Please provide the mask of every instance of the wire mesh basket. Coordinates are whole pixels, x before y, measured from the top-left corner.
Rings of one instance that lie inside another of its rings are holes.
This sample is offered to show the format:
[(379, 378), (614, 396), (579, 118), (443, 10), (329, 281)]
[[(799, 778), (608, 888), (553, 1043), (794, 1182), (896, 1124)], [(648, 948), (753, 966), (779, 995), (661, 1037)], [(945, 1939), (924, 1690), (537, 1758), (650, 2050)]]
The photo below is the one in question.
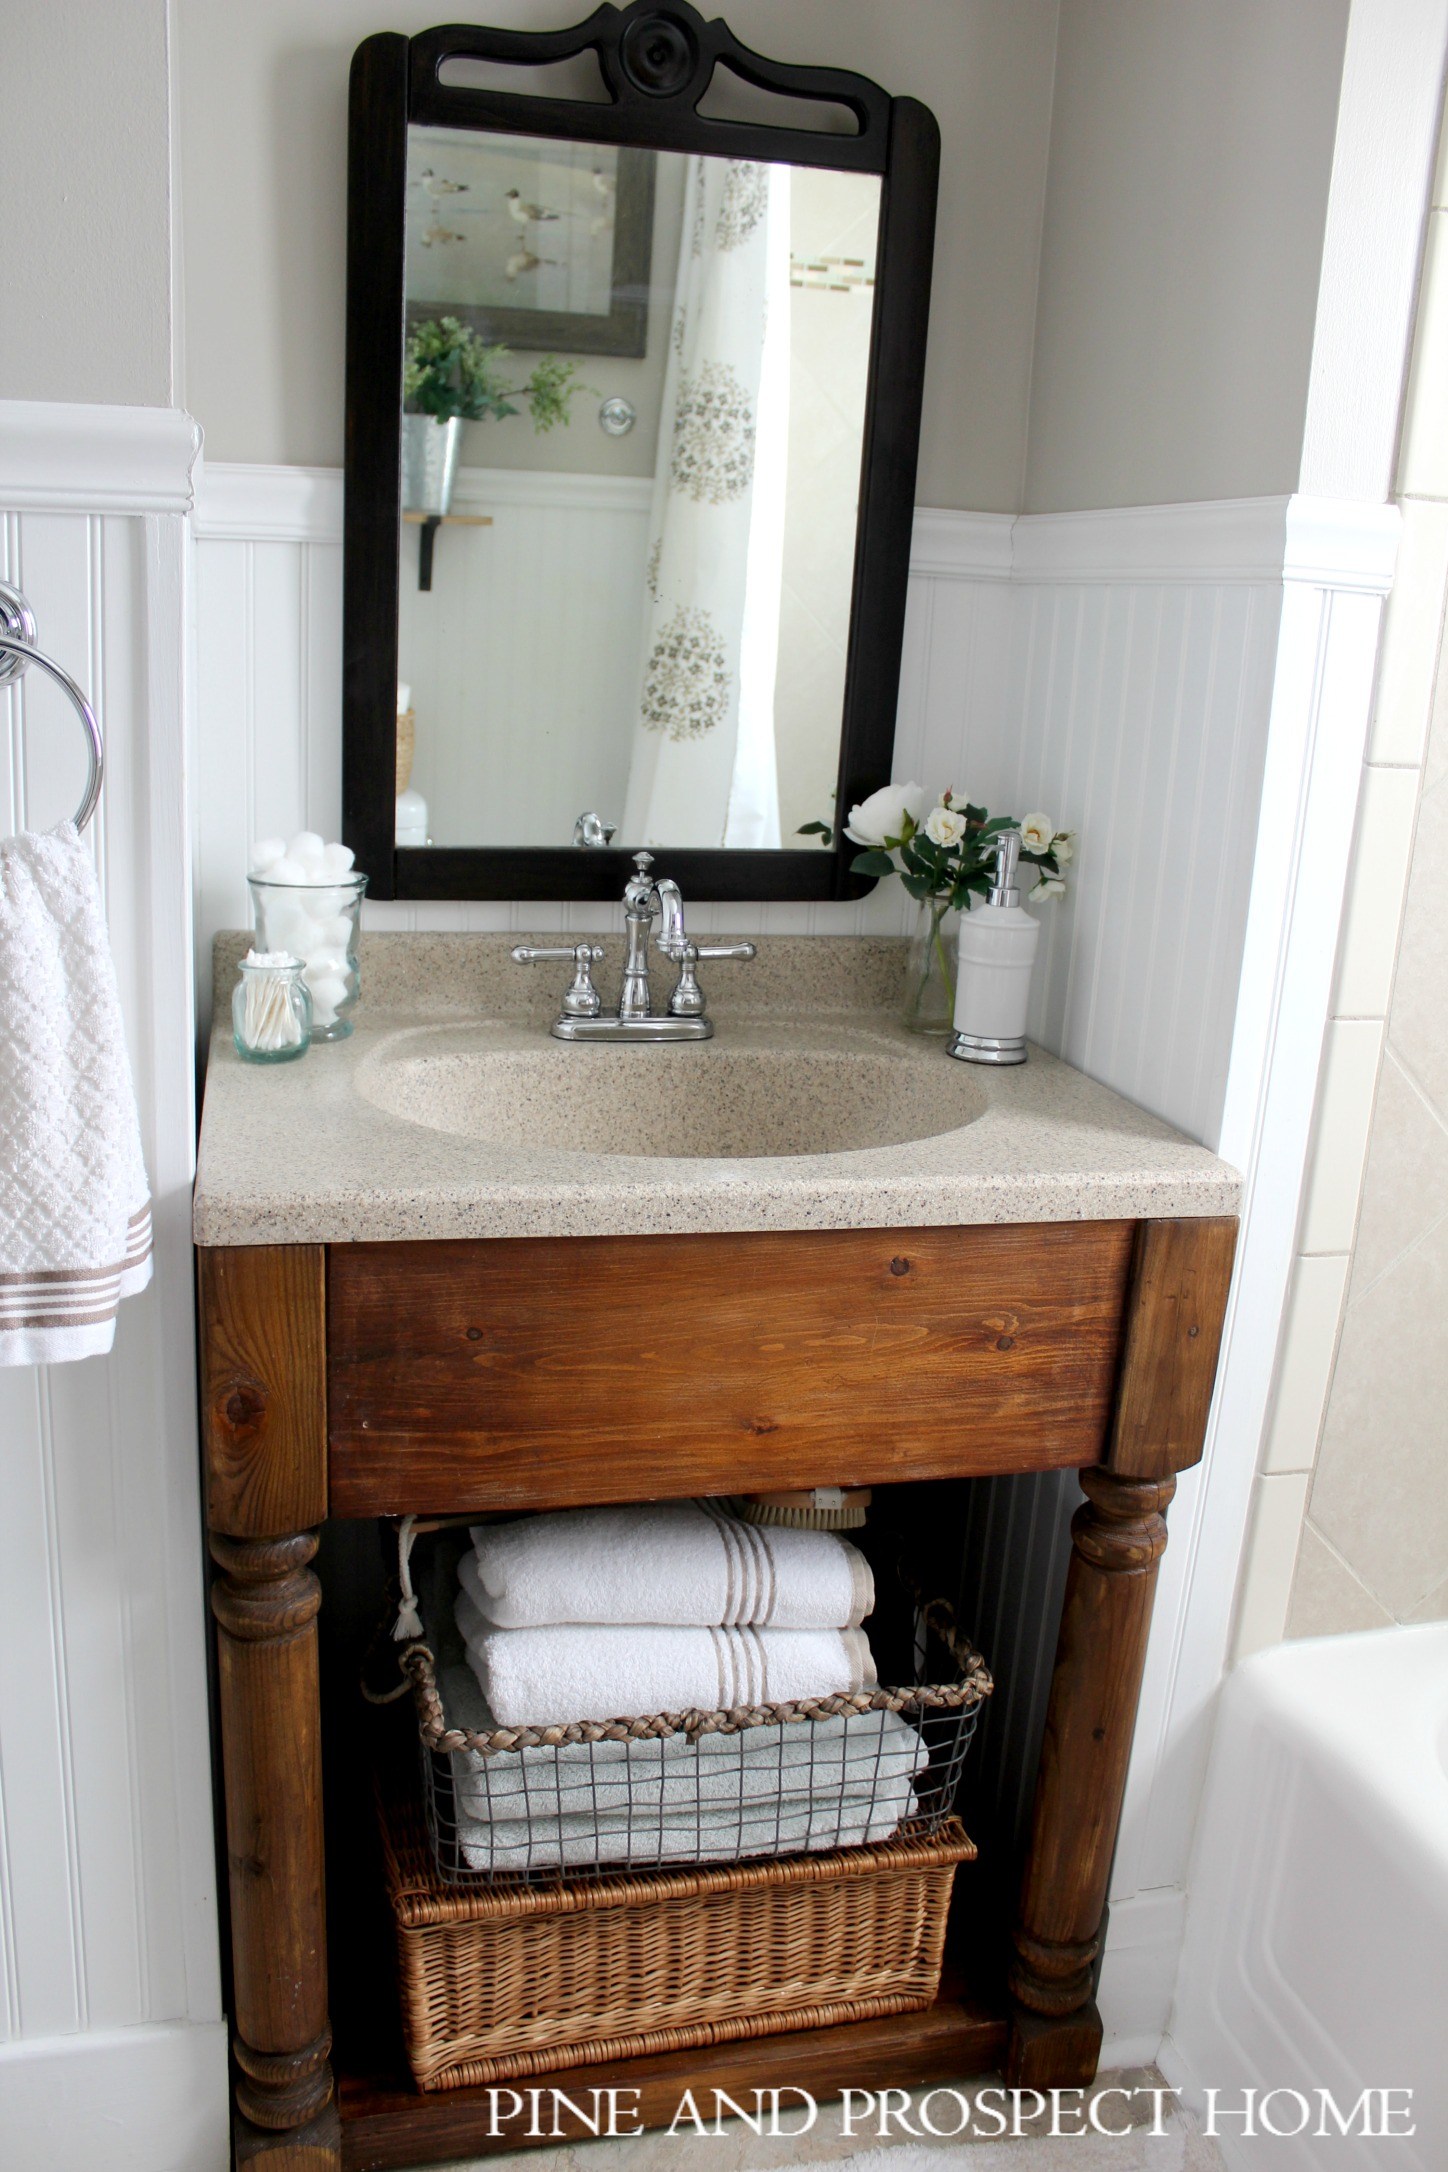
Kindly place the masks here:
[(426, 1827), (439, 1875), (449, 1886), (533, 1886), (562, 1878), (626, 1876), (641, 1868), (786, 1858), (938, 1833), (952, 1816), (962, 1766), (991, 1678), (980, 1655), (962, 1636), (944, 1603), (913, 1604), (913, 1655), (918, 1673), (935, 1660), (945, 1678), (784, 1703), (535, 1727), (494, 1725), (475, 1678), (450, 1635), (450, 1611), (435, 1578), (425, 1614), (442, 1633), (409, 1643), (400, 1656), (418, 1719)]

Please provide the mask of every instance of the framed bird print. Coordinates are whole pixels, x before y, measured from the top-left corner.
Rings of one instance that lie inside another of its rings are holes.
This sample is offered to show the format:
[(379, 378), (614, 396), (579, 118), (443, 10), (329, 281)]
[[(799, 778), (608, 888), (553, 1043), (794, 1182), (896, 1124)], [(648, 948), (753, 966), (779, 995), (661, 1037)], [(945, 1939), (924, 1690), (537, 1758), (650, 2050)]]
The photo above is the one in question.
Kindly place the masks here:
[(408, 321), (452, 315), (485, 339), (527, 351), (642, 357), (645, 353), (655, 188), (655, 153), (641, 148), (416, 125), (409, 130), (406, 188), (406, 300)]

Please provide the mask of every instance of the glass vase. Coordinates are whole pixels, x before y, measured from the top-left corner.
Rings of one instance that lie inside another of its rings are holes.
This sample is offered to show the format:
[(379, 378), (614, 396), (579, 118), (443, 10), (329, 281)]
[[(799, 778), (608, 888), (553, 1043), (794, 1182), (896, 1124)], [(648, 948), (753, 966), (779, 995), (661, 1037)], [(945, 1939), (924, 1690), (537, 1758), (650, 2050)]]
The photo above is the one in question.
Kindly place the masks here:
[(902, 1020), (908, 1031), (943, 1037), (952, 1030), (956, 975), (957, 916), (945, 898), (922, 899), (908, 950)]
[(312, 1042), (343, 1040), (353, 1032), (352, 1013), (361, 990), (358, 954), (360, 907), (368, 878), (351, 874), (340, 881), (308, 885), (278, 884), (257, 876), (249, 878), (258, 950), (287, 950), (302, 960), (302, 977), (312, 997)]

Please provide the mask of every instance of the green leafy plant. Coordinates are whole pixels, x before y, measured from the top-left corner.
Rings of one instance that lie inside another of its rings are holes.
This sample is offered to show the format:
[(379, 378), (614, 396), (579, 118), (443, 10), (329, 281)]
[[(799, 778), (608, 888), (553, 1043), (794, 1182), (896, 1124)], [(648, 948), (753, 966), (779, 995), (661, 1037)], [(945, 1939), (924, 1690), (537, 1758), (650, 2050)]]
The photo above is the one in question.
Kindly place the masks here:
[(403, 380), (404, 403), (408, 412), (425, 414), (439, 421), (500, 419), (520, 413), (520, 402), (528, 407), (535, 431), (541, 433), (568, 422), (573, 394), (591, 389), (576, 382), (577, 365), (553, 355), (544, 356), (521, 383), (511, 383), (510, 351), (504, 344), (489, 345), (452, 315), (413, 324), (406, 339)]

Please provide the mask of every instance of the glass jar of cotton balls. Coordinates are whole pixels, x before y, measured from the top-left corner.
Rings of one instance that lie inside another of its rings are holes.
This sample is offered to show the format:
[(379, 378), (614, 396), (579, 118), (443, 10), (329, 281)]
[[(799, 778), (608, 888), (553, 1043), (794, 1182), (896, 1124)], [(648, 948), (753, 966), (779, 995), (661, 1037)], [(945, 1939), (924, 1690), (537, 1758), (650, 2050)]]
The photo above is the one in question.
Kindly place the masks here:
[(302, 960), (285, 952), (258, 952), (253, 949), (240, 961), (241, 978), (232, 996), (233, 1038), (239, 1055), (246, 1061), (267, 1064), (294, 1060), (305, 1054), (311, 1037), (312, 1004), (309, 991), (302, 978)]
[(258, 949), (267, 951), (286, 950), (299, 957), (312, 1005), (312, 1040), (319, 1042), (342, 1040), (353, 1032), (352, 1014), (360, 991), (358, 944), (360, 908), (368, 877), (353, 872), (353, 851), (339, 843), (327, 844), (318, 833), (302, 832), (288, 844), (279, 839), (264, 839), (251, 848), (249, 881)]

